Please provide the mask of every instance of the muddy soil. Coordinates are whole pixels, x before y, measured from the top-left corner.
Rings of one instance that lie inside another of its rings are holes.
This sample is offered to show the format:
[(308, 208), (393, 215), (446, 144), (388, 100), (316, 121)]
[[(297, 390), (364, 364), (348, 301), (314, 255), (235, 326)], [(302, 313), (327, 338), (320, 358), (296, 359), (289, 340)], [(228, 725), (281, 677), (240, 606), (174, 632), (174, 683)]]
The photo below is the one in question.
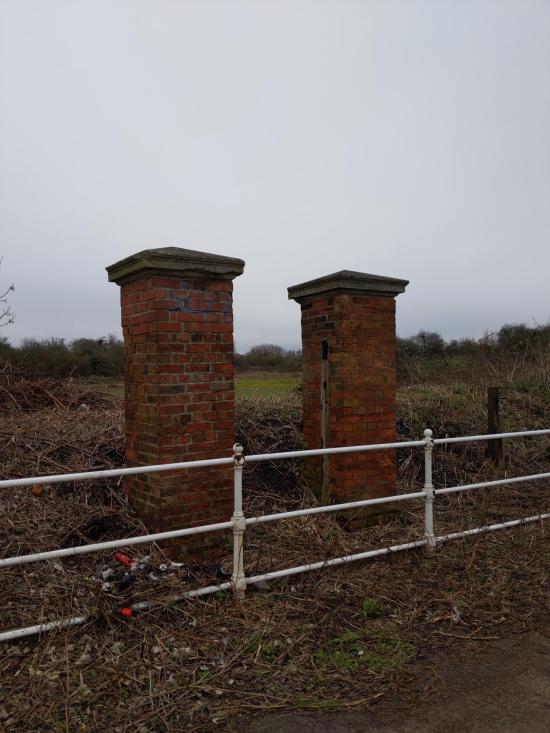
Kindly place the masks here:
[(485, 649), (459, 661), (450, 659), (428, 660), (419, 667), (419, 678), (427, 662), (433, 673), (435, 664), (439, 677), (439, 682), (428, 698), (411, 707), (403, 708), (382, 700), (376, 705), (363, 711), (335, 713), (320, 715), (288, 714), (260, 719), (242, 729), (243, 733), (339, 733), (510, 733), (548, 733), (550, 729), (550, 622), (546, 622), (536, 633), (510, 637), (489, 643)]

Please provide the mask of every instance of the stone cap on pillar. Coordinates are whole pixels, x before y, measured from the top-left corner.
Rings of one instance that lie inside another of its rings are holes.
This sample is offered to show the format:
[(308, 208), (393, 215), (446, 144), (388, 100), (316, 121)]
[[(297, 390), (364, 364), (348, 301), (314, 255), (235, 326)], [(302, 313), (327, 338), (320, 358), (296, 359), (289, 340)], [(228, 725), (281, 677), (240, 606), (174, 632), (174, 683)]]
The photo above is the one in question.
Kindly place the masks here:
[(333, 293), (346, 293), (370, 296), (394, 297), (403, 292), (410, 281), (348, 270), (343, 270), (338, 272), (296, 285), (288, 288), (288, 298), (301, 303)]
[(109, 281), (122, 285), (138, 278), (154, 275), (185, 277), (196, 279), (231, 280), (243, 273), (245, 262), (240, 259), (176, 247), (163, 247), (154, 249), (146, 249), (128, 257), (106, 268)]

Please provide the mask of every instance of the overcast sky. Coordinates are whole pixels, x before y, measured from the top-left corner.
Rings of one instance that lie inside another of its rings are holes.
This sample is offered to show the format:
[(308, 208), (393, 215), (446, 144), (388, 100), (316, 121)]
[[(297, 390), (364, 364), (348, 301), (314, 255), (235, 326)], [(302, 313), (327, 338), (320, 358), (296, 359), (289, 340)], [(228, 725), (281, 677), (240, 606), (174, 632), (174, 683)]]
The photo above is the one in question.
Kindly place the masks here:
[(403, 337), (428, 328), (448, 337), (479, 336), (508, 322), (546, 322), (550, 316), (550, 0), (33, 0), (0, 0), (0, 254), (4, 254), (0, 284), (15, 281), (16, 325), (1, 332), (15, 342), (26, 336), (93, 337), (119, 331), (119, 287), (108, 283), (104, 267), (143, 248), (173, 245), (244, 258), (247, 269), (235, 282), (236, 342), (241, 351), (260, 341), (291, 346), (300, 345), (298, 304), (287, 300), (287, 286), (344, 268), (410, 279), (407, 293), (398, 297), (398, 331)]

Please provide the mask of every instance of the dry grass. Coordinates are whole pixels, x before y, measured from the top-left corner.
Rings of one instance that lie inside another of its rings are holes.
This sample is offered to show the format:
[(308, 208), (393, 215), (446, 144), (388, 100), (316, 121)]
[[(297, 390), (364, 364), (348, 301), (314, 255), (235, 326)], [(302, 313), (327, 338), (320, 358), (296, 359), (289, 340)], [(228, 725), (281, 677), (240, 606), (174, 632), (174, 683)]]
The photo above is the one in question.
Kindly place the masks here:
[[(434, 554), (421, 550), (288, 579), (250, 592), (241, 606), (226, 595), (172, 604), (169, 597), (194, 583), (176, 576), (156, 582), (143, 578), (122, 592), (104, 593), (94, 576), (113, 560), (106, 554), (2, 570), (2, 628), (8, 628), (88, 612), (93, 619), (84, 626), (0, 646), (0, 731), (200, 731), (245, 729), (244, 721), (257, 713), (287, 708), (320, 709), (366, 705), (388, 694), (406, 701), (425, 693), (438, 677), (432, 660), (449, 648), (457, 655), (504, 633), (524, 631), (549, 612), (550, 537), (547, 524), (534, 525), (442, 545)], [(120, 465), (122, 458), (121, 411), (116, 400), (87, 398), (90, 410), (78, 409), (83, 399), (76, 385), (66, 384), (28, 398), (30, 406), (12, 409), (0, 427), (0, 459), (3, 477)], [(54, 485), (36, 496), (26, 488), (0, 494), (3, 556), (143, 532), (115, 482)], [(310, 517), (259, 526), (247, 532), (247, 571), (255, 573), (418, 538), (421, 532), (421, 506), (408, 505), (381, 525), (349, 534), (333, 516)], [(439, 435), (484, 431), (482, 388), (441, 385), (433, 389), (414, 385), (400, 391), (400, 412), (406, 427), (405, 440), (430, 424)], [(471, 527), (550, 510), (547, 481), (437, 500), (436, 531)], [(297, 396), (240, 402), (237, 433), (249, 453), (300, 447), (300, 401)], [(312, 504), (313, 498), (301, 479), (298, 462), (246, 467), (246, 511), (254, 514)], [(473, 444), (437, 452), (435, 477), (438, 486), (501, 475), (485, 458), (483, 445)], [(504, 416), (506, 429), (544, 427), (549, 408), (544, 391), (510, 393)], [(511, 441), (506, 472), (536, 472), (548, 466), (550, 440)], [(400, 458), (400, 488), (406, 492), (421, 482), (421, 454), (407, 451)], [(126, 620), (118, 612), (121, 606), (144, 597), (158, 602), (158, 608)], [(152, 563), (163, 562), (162, 549), (153, 548)], [(229, 570), (230, 547), (220, 564)], [(413, 672), (424, 669), (421, 688)], [(16, 402), (29, 386), (19, 385)]]

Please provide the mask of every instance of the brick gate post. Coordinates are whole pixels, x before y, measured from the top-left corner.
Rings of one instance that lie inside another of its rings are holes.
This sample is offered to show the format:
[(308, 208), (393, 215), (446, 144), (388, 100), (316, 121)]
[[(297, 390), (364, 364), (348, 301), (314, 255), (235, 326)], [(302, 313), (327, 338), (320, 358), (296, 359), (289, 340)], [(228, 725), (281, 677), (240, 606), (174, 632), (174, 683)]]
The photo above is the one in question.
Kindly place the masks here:
[[(301, 305), (303, 364), (304, 436), (307, 448), (330, 447), (396, 441), (396, 352), (395, 297), (404, 291), (408, 281), (345, 270), (288, 288), (289, 297)], [(322, 502), (333, 503), (390, 495), (396, 492), (396, 463), (394, 450), (374, 453), (358, 453), (306, 460), (305, 472), (306, 478)]]
[[(172, 247), (140, 251), (107, 268), (109, 279), (121, 287), (122, 323), (125, 347), (125, 411), (126, 453), (128, 465), (154, 464), (229, 456), (234, 442), (234, 348), (233, 341), (232, 280), (244, 271), (243, 260)], [(226, 467), (133, 476), (124, 481), (129, 499), (152, 532), (229, 520), (232, 513), (232, 470)], [(216, 542), (212, 535), (197, 535), (173, 547), (175, 554), (202, 555)]]

